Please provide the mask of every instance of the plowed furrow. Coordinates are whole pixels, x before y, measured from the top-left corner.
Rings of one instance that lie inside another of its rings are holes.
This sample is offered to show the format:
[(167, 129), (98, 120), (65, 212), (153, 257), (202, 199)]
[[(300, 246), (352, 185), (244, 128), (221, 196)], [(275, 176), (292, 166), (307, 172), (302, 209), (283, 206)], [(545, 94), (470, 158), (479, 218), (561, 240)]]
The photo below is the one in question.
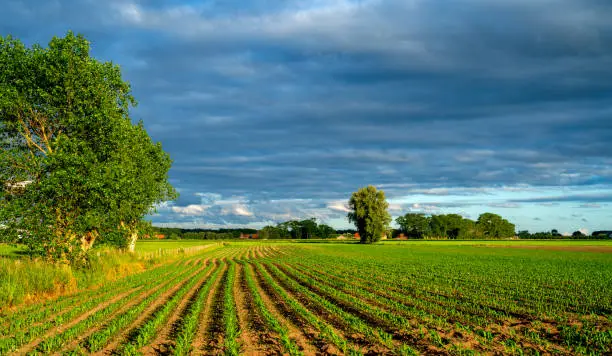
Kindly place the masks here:
[[(267, 310), (283, 325), (287, 328), (289, 337), (296, 342), (300, 349), (305, 355), (328, 354), (334, 354), (338, 353), (337, 349), (332, 345), (324, 342), (317, 331), (293, 311), (286, 303), (261, 281), (257, 273), (254, 273), (255, 277), (254, 280), (260, 296), (264, 303)], [(255, 269), (249, 264), (243, 267), (252, 271)], [(336, 352), (331, 352), (335, 349)]]
[(167, 321), (165, 325), (158, 333), (155, 339), (150, 344), (139, 351), (145, 354), (169, 354), (173, 345), (174, 345), (173, 338), (175, 336), (176, 330), (182, 316), (189, 307), (194, 301), (197, 293), (217, 267), (215, 267), (210, 269), (200, 281), (186, 294)]
[(223, 270), (211, 288), (207, 297), (206, 304), (201, 316), (199, 327), (192, 345), (193, 349), (192, 354), (197, 355), (212, 354), (215, 350), (217, 355), (222, 352), (223, 340), (214, 339), (219, 332), (223, 333), (223, 327), (221, 322), (223, 319), (223, 281), (228, 267), (226, 263), (222, 261), (218, 261), (222, 266)]
[(282, 353), (278, 340), (278, 335), (269, 331), (267, 327), (258, 312), (247, 287), (244, 274), (244, 266), (239, 263), (236, 266), (236, 276), (234, 286), (234, 297), (236, 304), (239, 323), (241, 332), (240, 336), (241, 350), (241, 354), (249, 355), (266, 354), (278, 354)]
[(320, 303), (314, 300), (309, 296), (297, 290), (286, 281), (281, 278), (274, 273), (270, 273), (270, 266), (264, 265), (270, 276), (289, 294), (296, 299), (317, 316), (324, 320), (336, 328), (345, 339), (350, 340), (361, 348), (367, 348), (368, 352), (378, 353), (391, 351), (382, 342), (373, 340), (373, 336), (356, 332), (347, 320), (343, 319), (340, 315), (333, 313), (327, 308)]

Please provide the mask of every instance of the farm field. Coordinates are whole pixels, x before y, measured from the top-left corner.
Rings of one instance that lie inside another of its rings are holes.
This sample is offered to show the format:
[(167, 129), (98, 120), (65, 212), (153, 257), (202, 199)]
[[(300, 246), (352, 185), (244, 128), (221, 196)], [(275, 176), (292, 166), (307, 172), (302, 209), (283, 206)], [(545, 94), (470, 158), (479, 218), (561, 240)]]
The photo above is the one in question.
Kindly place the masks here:
[[(469, 244), (448, 242), (391, 243), (364, 246), (356, 244), (226, 243), (214, 249), (206, 248), (184, 258), (107, 284), (95, 290), (88, 290), (0, 314), (0, 354), (196, 354), (462, 354), (611, 354), (612, 348), (612, 244), (607, 242), (539, 246), (532, 243), (508, 245), (477, 241)], [(196, 248), (197, 244), (179, 246), (166, 242), (148, 242), (148, 252), (164, 248)], [(545, 246), (563, 246), (563, 250), (550, 249)], [(585, 250), (584, 245), (599, 248)]]

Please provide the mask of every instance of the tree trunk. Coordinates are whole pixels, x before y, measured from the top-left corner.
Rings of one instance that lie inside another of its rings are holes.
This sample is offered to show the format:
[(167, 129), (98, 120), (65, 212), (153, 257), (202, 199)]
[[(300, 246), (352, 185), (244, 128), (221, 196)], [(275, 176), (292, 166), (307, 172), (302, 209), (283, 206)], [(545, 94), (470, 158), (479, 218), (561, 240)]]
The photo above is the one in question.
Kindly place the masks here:
[(138, 234), (135, 230), (134, 232), (131, 232), (128, 240), (128, 244), (127, 246), (128, 252), (133, 253), (135, 252), (135, 248), (136, 242), (138, 238)]
[(86, 252), (90, 250), (92, 248), (95, 241), (98, 235), (99, 234), (95, 231), (91, 231), (86, 233), (82, 238), (81, 236), (81, 247), (82, 251)]

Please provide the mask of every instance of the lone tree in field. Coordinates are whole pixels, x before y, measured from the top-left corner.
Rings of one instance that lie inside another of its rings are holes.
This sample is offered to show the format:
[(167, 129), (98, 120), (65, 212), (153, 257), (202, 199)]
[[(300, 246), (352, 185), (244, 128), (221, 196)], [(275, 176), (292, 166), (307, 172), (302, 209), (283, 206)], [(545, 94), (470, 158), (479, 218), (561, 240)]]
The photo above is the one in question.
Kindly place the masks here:
[(384, 192), (370, 185), (359, 190), (353, 193), (349, 201), (349, 209), (351, 210), (348, 214), (349, 221), (354, 223), (359, 233), (361, 239), (361, 243), (371, 243), (379, 241), (383, 234), (387, 233), (391, 221), (391, 217), (387, 211), (388, 207), (385, 197)]
[(63, 38), (52, 38), (47, 49), (37, 45), (27, 49), (20, 41), (10, 37), (0, 38), (0, 221), (9, 239), (27, 244), (33, 252), (45, 256), (48, 260), (72, 263), (86, 262), (87, 252), (100, 235), (111, 233), (120, 234), (123, 247), (133, 248), (137, 230), (142, 224), (142, 219), (156, 203), (175, 198), (177, 192), (168, 184), (167, 175), (172, 161), (159, 145), (152, 141), (141, 124), (134, 125), (129, 116), (129, 107), (135, 104), (129, 84), (122, 80), (120, 67), (108, 62), (101, 62), (91, 57), (89, 41), (70, 32)]

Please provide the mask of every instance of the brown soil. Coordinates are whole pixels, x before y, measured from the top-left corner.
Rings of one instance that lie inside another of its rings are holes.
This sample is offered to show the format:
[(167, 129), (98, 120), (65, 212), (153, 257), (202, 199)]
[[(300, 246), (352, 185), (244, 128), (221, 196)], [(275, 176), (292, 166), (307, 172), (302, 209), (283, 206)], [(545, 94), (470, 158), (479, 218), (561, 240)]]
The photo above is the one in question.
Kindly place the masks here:
[(192, 289), (188, 291), (172, 313), (163, 327), (159, 330), (155, 339), (150, 342), (150, 344), (141, 349), (140, 352), (145, 355), (154, 354), (159, 354), (166, 355), (171, 353), (172, 348), (175, 344), (173, 339), (180, 324), (180, 320), (189, 307), (194, 301), (197, 296), (197, 293), (202, 287), (217, 267), (212, 267), (196, 284)]
[[(373, 345), (364, 338), (363, 335), (356, 334), (347, 329), (346, 322), (337, 315), (330, 313), (317, 303), (310, 300), (310, 298), (288, 286), (285, 282), (281, 280), (271, 273), (267, 266), (264, 265), (268, 273), (285, 292), (292, 298), (302, 305), (334, 331), (338, 335), (345, 339), (352, 348), (360, 350), (364, 354), (372, 354), (388, 352), (377, 345)], [(320, 350), (326, 350), (334, 345), (323, 345)], [(265, 291), (275, 293), (275, 291), (269, 290)], [(372, 352), (376, 349), (379, 352)], [(265, 283), (262, 278), (262, 283)]]
[(248, 355), (278, 355), (282, 354), (282, 348), (279, 343), (277, 334), (269, 331), (262, 317), (258, 311), (245, 279), (245, 267), (241, 264), (236, 264), (236, 276), (234, 286), (234, 297), (236, 304), (240, 330), (241, 354)]
[[(285, 303), (283, 299), (274, 294), (271, 288), (267, 288), (261, 281), (261, 277), (256, 272), (254, 280), (258, 291), (262, 291), (259, 294), (267, 310), (278, 320), (280, 324), (287, 327), (290, 339), (294, 340), (302, 352), (306, 355), (331, 354), (340, 354), (336, 347), (322, 342), (318, 331), (304, 321)], [(253, 271), (254, 269), (250, 264), (246, 267)], [(317, 343), (315, 346), (311, 342)]]
[(113, 338), (111, 343), (106, 346), (103, 350), (95, 353), (95, 355), (107, 355), (112, 354), (121, 343), (125, 341), (129, 334), (139, 326), (157, 310), (186, 283), (205, 268), (203, 264), (200, 268), (190, 274), (181, 281), (171, 288), (163, 293), (146, 308), (139, 317), (131, 323), (128, 327), (123, 330), (123, 332)]
[[(381, 344), (372, 343), (371, 340), (367, 340), (365, 336), (352, 331), (345, 320), (337, 315), (331, 313), (316, 302), (311, 301), (308, 297), (298, 292), (282, 280), (276, 277), (266, 266), (270, 275), (282, 287), (286, 290), (288, 294), (292, 296), (313, 313), (330, 324), (340, 332), (338, 334), (351, 341), (366, 354), (377, 354), (390, 352), (390, 350)], [(276, 267), (282, 270), (278, 264)]]
[[(193, 347), (192, 355), (199, 355), (210, 354), (209, 350), (214, 350), (213, 346), (215, 346), (220, 340), (212, 340), (212, 337), (214, 337), (215, 325), (222, 325), (222, 309), (218, 306), (222, 307), (223, 295), (222, 281), (228, 268), (227, 264), (223, 262), (223, 271), (219, 275), (211, 287), (206, 300), (204, 309), (200, 316), (199, 327), (192, 345)], [(219, 293), (221, 298), (219, 301)], [(222, 328), (222, 326), (218, 326), (218, 328)], [(222, 338), (220, 341), (222, 346)], [(220, 352), (217, 349), (217, 354)], [(211, 339), (213, 344), (211, 346)]]

